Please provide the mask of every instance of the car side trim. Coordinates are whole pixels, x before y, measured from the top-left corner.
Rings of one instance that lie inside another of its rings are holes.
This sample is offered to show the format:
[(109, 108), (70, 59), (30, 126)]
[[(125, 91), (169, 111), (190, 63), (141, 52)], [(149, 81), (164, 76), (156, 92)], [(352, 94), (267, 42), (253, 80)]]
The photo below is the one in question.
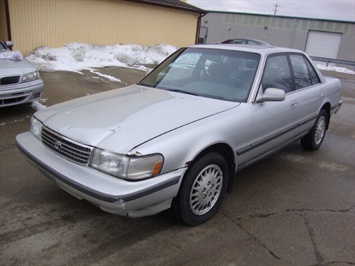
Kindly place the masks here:
[(333, 114), (337, 113), (340, 109), (343, 103), (342, 99), (340, 99), (337, 105), (331, 108), (331, 113)]
[(241, 148), (236, 150), (236, 153), (238, 156), (250, 151), (275, 139), (283, 135), (288, 133), (288, 132), (292, 131), (298, 127), (299, 127), (311, 121), (315, 120), (317, 116), (315, 116), (300, 122), (279, 132), (275, 133), (260, 140)]
[(28, 152), (16, 141), (16, 143), (21, 152), (23, 153), (32, 165), (40, 169), (41, 172), (48, 176), (52, 179), (57, 179), (68, 185), (73, 188), (94, 198), (106, 202), (111, 203), (115, 203), (122, 200), (125, 202), (132, 201), (143, 197), (153, 193), (177, 184), (179, 183), (180, 176), (178, 175), (170, 180), (151, 187), (128, 195), (120, 196), (116, 196), (103, 193), (92, 189), (82, 185), (68, 178), (60, 173), (54, 169), (43, 163)]

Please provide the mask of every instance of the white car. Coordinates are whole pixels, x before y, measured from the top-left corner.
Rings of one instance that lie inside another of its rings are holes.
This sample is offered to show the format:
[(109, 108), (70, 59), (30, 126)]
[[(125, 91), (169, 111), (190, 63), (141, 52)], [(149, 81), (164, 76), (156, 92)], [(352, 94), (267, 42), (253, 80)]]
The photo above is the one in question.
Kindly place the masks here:
[(18, 52), (13, 52), (8, 48), (11, 48), (13, 44), (9, 41), (5, 43), (0, 42), (0, 107), (4, 107), (31, 102), (40, 99), (43, 91), (44, 86), (43, 82), (40, 78), (40, 74), (32, 63), (22, 58), (22, 55)]
[(300, 139), (303, 148), (316, 151), (321, 145), (328, 127), (330, 118), (341, 106), (341, 85), (338, 79), (325, 78), (312, 63), (311, 59), (301, 51), (267, 46), (217, 45), (198, 45), (180, 49), (159, 65), (138, 84), (73, 100), (46, 108), (35, 113), (31, 120), (31, 131), (17, 135), (17, 145), (30, 161), (63, 189), (80, 199), (86, 199), (104, 210), (115, 214), (139, 217), (155, 214), (172, 207), (178, 218), (191, 226), (205, 222), (217, 212), (226, 191), (230, 191), (237, 171), (278, 151), (293, 141)]

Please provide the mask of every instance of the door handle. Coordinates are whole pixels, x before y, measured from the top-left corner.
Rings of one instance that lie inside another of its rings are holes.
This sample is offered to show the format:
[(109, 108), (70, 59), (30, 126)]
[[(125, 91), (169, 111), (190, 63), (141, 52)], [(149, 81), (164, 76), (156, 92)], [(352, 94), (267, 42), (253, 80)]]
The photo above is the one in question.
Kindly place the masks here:
[(299, 103), (295, 100), (294, 100), (290, 102), (291, 106), (291, 108), (293, 108), (297, 106), (298, 104)]

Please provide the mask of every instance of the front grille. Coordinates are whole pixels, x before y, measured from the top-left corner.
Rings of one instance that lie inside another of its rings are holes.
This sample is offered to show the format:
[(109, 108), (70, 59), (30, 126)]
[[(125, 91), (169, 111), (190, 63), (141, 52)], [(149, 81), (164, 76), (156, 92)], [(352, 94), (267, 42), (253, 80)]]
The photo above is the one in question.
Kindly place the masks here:
[(10, 76), (8, 77), (4, 77), (0, 79), (0, 85), (2, 85), (15, 84), (19, 82), (20, 78), (20, 76)]
[(42, 142), (46, 145), (65, 158), (76, 163), (84, 165), (88, 164), (92, 148), (78, 143), (74, 141), (64, 137), (59, 134), (54, 132), (47, 128), (43, 127), (42, 132)]
[(10, 105), (12, 105), (24, 102), (27, 99), (28, 95), (24, 95), (26, 96), (11, 97), (13, 98), (0, 99), (0, 107)]

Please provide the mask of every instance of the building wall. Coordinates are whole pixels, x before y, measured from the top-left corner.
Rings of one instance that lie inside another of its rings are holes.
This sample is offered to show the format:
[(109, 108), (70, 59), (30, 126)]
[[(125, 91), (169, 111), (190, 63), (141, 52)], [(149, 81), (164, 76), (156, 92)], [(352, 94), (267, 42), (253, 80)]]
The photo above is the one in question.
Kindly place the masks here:
[(198, 13), (189, 12), (173, 9), (118, 0), (8, 0), (11, 23), (11, 32), (15, 50), (19, 50), (25, 54), (40, 46), (59, 47), (71, 42), (79, 42), (102, 45), (127, 44), (155, 45), (164, 43), (179, 46), (194, 44), (196, 36)]
[(7, 24), (6, 19), (5, 3), (4, 1), (0, 1), (0, 40), (4, 41), (8, 40)]
[(206, 43), (212, 43), (221, 41), (232, 38), (250, 38), (263, 40), (273, 45), (298, 49), (304, 51), (306, 46), (308, 34), (310, 30), (341, 33), (342, 38), (337, 59), (355, 61), (355, 23), (347, 22), (331, 21), (297, 18), (290, 18), (274, 16), (239, 13), (210, 12), (202, 18), (201, 27), (205, 27), (201, 34), (207, 30), (207, 36)]

